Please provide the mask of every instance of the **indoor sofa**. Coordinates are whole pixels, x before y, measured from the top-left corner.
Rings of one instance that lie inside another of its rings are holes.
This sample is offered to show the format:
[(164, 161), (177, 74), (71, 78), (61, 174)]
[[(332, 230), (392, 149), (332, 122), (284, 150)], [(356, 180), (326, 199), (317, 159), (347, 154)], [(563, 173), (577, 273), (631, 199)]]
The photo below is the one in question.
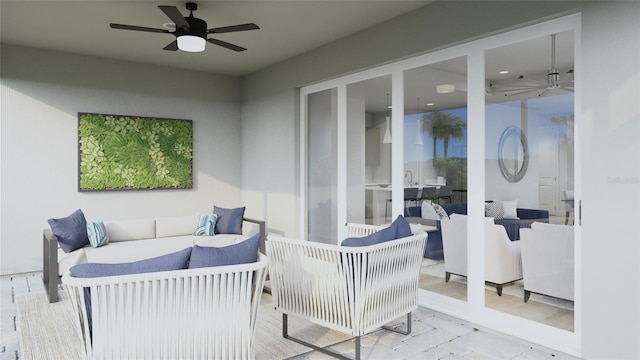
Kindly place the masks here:
[(171, 253), (195, 245), (210, 247), (214, 246), (219, 247), (234, 244), (247, 239), (251, 236), (260, 233), (260, 252), (265, 253), (264, 245), (266, 229), (265, 222), (242, 217), (241, 234), (219, 233), (212, 236), (199, 236), (193, 235), (198, 223), (198, 215), (165, 217), (131, 220), (103, 221), (109, 240), (108, 244), (98, 247), (93, 247), (89, 244), (73, 251), (66, 252), (61, 248), (58, 239), (50, 229), (43, 229), (43, 280), (50, 302), (55, 302), (59, 299), (57, 289), (61, 277), (68, 269), (73, 258), (78, 251), (83, 250), (89, 262), (98, 263), (115, 263), (130, 262)]
[[(430, 232), (425, 250), (424, 257), (439, 260), (443, 260), (444, 256), (442, 244), (441, 225), (439, 220), (423, 219), (421, 213), (421, 206), (405, 207), (405, 216), (410, 223), (415, 223), (437, 227), (437, 231)], [(495, 224), (504, 226), (508, 236), (511, 241), (516, 241), (520, 239), (519, 228), (530, 228), (533, 222), (540, 222), (549, 223), (549, 212), (546, 210), (517, 208), (517, 215), (519, 219), (502, 219), (494, 220)], [(454, 203), (450, 204), (441, 204), (442, 208), (446, 211), (447, 215), (456, 214), (467, 215), (467, 203)]]

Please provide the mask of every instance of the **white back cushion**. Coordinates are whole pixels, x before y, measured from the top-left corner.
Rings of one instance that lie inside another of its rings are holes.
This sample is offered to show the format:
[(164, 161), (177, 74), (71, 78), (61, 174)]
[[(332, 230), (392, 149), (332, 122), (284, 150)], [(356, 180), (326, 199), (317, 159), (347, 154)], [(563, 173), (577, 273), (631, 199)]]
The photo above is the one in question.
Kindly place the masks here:
[(155, 219), (139, 219), (137, 220), (128, 220), (108, 221), (104, 221), (105, 226), (111, 243), (112, 242), (145, 239), (156, 238), (156, 232)]
[(197, 225), (197, 215), (189, 215), (187, 216), (166, 217), (156, 218), (156, 237), (160, 238), (163, 237), (168, 237), (186, 235), (192, 235)]

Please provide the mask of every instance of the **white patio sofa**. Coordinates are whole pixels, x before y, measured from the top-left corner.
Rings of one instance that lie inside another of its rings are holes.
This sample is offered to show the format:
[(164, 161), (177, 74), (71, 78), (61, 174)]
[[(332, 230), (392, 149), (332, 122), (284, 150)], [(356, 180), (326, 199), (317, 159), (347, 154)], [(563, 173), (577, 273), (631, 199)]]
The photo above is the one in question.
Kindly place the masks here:
[(61, 277), (66, 271), (78, 251), (85, 250), (88, 262), (113, 263), (130, 262), (171, 253), (192, 245), (207, 246), (227, 246), (245, 240), (259, 232), (263, 235), (260, 241), (260, 252), (265, 253), (264, 245), (266, 230), (265, 221), (243, 218), (242, 234), (219, 234), (212, 236), (194, 236), (193, 233), (197, 225), (197, 215), (126, 220), (104, 221), (109, 239), (109, 244), (95, 248), (89, 245), (66, 254), (60, 247), (57, 238), (50, 229), (43, 229), (43, 280), (50, 302), (56, 302), (58, 298), (58, 286)]
[[(418, 282), (427, 234), (422, 232), (407, 237), (368, 246), (350, 247), (311, 242), (273, 236), (269, 236), (266, 245), (267, 253), (272, 261), (269, 272), (271, 288), (275, 309), (283, 314), (283, 336), (291, 340), (332, 356), (337, 355), (326, 348), (318, 347), (308, 342), (290, 336), (287, 331), (287, 316), (291, 315), (354, 336), (355, 340), (356, 359), (360, 358), (360, 337), (382, 327), (392, 321), (406, 315), (406, 331), (387, 328), (407, 335), (411, 330), (411, 314), (418, 306)], [(369, 225), (347, 224), (347, 236), (366, 236), (382, 228)]]
[[(62, 282), (70, 297), (73, 305), (78, 334), (84, 347), (86, 359), (253, 359), (255, 355), (255, 330), (257, 314), (267, 270), (271, 260), (260, 252), (257, 262), (246, 264), (90, 278), (76, 278), (68, 271), (62, 276)], [(86, 252), (82, 249), (74, 257), (72, 264), (87, 262)], [(90, 298), (91, 329), (86, 304)]]

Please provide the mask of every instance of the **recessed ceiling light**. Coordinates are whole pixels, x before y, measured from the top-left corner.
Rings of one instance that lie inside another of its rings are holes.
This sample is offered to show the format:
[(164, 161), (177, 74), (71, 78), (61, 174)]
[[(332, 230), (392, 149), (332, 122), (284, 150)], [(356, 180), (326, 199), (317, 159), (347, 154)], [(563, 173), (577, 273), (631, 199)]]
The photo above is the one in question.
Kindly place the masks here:
[(498, 74), (507, 74), (510, 72), (507, 70), (503, 70), (498, 72), (500, 73)]
[(427, 103), (426, 106), (432, 106), (435, 104), (431, 103)]

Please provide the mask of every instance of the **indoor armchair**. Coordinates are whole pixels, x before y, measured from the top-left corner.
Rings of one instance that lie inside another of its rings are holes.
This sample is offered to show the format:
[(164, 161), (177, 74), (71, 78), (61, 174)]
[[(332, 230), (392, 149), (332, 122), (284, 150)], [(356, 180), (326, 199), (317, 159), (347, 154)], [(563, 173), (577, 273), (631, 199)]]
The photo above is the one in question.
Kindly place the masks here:
[[(503, 285), (521, 279), (523, 275), (520, 254), (520, 241), (511, 241), (508, 236), (504, 227), (495, 224), (493, 218), (485, 217), (485, 282), (496, 285), (497, 292), (501, 297)], [(441, 221), (445, 268), (445, 282), (449, 281), (451, 274), (467, 277), (467, 215), (451, 214), (450, 219)]]
[(567, 225), (536, 223), (532, 224), (531, 229), (521, 229), (522, 257), (524, 292), (524, 301), (528, 302), (531, 292), (574, 301), (574, 227)]

